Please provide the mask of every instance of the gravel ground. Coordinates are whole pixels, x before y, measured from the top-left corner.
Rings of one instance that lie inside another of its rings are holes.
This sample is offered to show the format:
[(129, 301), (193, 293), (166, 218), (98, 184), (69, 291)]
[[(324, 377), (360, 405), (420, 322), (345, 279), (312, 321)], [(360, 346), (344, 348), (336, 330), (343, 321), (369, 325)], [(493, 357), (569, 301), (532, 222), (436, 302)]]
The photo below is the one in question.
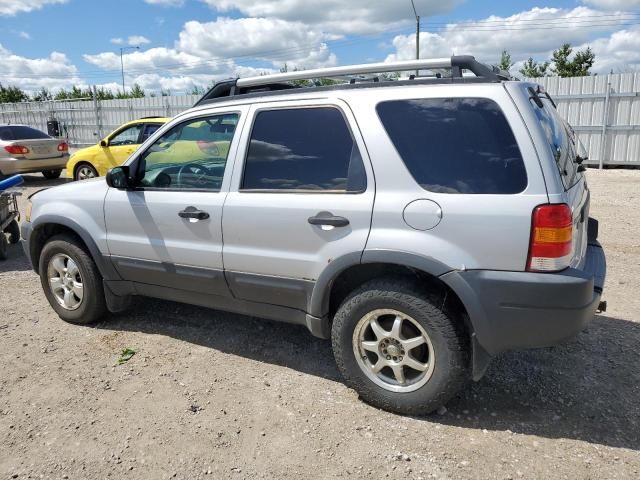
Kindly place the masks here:
[[(640, 171), (621, 170), (589, 171), (593, 215), (601, 220), (600, 238), (607, 252), (609, 265), (605, 297), (609, 303), (608, 313), (596, 317), (587, 331), (564, 345), (554, 348), (506, 354), (495, 360), (486, 376), (448, 404), (447, 409), (426, 418), (409, 418), (383, 412), (366, 405), (342, 383), (333, 362), (329, 343), (314, 338), (302, 328), (156, 300), (139, 300), (133, 310), (91, 327), (71, 326), (60, 321), (45, 301), (37, 276), (30, 269), (19, 247), (12, 247), (10, 259), (0, 266), (0, 478), (186, 478), (471, 478), (640, 478), (640, 353), (640, 295)], [(27, 193), (55, 183), (34, 175), (27, 178)], [(137, 352), (126, 364), (116, 365), (123, 348), (132, 348)]]

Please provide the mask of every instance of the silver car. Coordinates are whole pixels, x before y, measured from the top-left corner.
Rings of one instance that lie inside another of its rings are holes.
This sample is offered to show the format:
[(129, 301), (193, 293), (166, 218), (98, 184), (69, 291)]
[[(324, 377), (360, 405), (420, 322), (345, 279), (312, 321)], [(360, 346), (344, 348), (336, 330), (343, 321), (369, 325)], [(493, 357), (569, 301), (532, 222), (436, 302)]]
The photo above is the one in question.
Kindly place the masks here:
[[(25, 248), (52, 308), (67, 322), (88, 323), (125, 308), (134, 295), (150, 296), (304, 325), (316, 336), (331, 339), (335, 360), (346, 381), (371, 405), (406, 414), (425, 414), (442, 406), (470, 379), (480, 380), (492, 357), (509, 350), (553, 345), (580, 332), (600, 307), (606, 268), (604, 252), (597, 240), (598, 222), (589, 218), (590, 195), (575, 138), (542, 88), (532, 83), (514, 81), (469, 56), (282, 73), (219, 83), (193, 108), (173, 118), (144, 143), (122, 167), (116, 167), (105, 177), (36, 193), (21, 229)], [(436, 74), (397, 81), (380, 81), (374, 72), (433, 70)], [(349, 75), (347, 84), (302, 88), (289, 81)]]
[(48, 179), (54, 179), (59, 177), (69, 158), (68, 146), (66, 142), (53, 138), (41, 131), (25, 125), (5, 124), (0, 124), (0, 177), (9, 175), (40, 172)]

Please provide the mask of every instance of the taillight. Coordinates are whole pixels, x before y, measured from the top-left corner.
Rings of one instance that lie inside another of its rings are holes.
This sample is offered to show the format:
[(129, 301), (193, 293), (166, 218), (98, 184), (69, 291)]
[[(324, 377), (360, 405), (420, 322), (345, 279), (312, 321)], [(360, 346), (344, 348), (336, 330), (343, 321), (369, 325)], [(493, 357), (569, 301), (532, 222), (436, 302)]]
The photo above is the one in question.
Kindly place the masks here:
[(65, 142), (63, 142), (58, 145), (57, 150), (61, 152), (67, 152), (69, 148), (67, 143)]
[(29, 153), (29, 149), (27, 147), (19, 145), (9, 145), (4, 147), (4, 148), (8, 153), (16, 155), (20, 155), (27, 154)]
[(573, 231), (573, 219), (570, 207), (565, 204), (555, 204), (551, 205), (542, 205), (535, 208), (532, 217), (532, 228), (527, 266), (527, 270), (532, 271), (545, 272), (562, 270), (568, 267), (571, 259)]

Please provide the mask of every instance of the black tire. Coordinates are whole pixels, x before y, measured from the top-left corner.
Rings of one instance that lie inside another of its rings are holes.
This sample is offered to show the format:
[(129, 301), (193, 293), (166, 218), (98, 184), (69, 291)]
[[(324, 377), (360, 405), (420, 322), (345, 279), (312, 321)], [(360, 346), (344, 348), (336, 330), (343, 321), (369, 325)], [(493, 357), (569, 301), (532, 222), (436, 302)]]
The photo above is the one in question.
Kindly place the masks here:
[[(94, 178), (99, 176), (99, 175), (95, 167), (88, 163), (84, 162), (78, 164), (75, 168), (73, 176), (74, 181), (80, 181), (89, 178)], [(80, 178), (81, 171), (90, 171), (93, 177)]]
[[(86, 251), (84, 245), (75, 237), (66, 233), (52, 237), (45, 245), (39, 258), (39, 271), (42, 287), (51, 306), (64, 321), (76, 324), (87, 324), (95, 322), (102, 318), (107, 312), (102, 277), (94, 261)], [(69, 310), (60, 305), (50, 287), (47, 273), (49, 262), (57, 254), (64, 254), (71, 258), (78, 266), (83, 284), (83, 298), (76, 310)]]
[(1, 230), (0, 232), (0, 260), (6, 260), (8, 257), (8, 244), (9, 244), (6, 236)]
[(43, 176), (47, 179), (51, 180), (56, 179), (60, 177), (62, 172), (62, 169), (57, 169), (53, 170), (48, 170), (42, 171)]
[[(470, 378), (468, 338), (461, 323), (440, 308), (441, 303), (430, 299), (428, 294), (420, 289), (411, 279), (397, 278), (371, 280), (353, 293), (342, 303), (335, 316), (332, 327), (332, 345), (336, 363), (348, 386), (357, 391), (362, 399), (373, 406), (389, 411), (407, 415), (426, 415), (436, 410), (452, 398), (465, 384)], [(394, 392), (384, 388), (375, 383), (363, 370), (356, 359), (353, 343), (354, 332), (359, 321), (367, 314), (380, 309), (390, 309), (398, 311), (409, 316), (421, 326), (430, 338), (433, 349), (434, 368), (426, 383), (413, 391)]]
[(18, 222), (14, 219), (7, 227), (5, 231), (9, 236), (9, 240), (11, 244), (18, 244), (21, 238), (20, 228)]

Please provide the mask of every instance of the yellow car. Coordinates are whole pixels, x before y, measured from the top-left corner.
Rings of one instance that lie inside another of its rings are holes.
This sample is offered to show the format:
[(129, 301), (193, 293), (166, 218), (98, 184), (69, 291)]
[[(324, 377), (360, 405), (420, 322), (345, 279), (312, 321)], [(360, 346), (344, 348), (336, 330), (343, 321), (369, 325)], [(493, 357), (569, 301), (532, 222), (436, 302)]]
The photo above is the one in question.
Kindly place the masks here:
[(67, 175), (76, 180), (82, 180), (106, 175), (108, 171), (114, 167), (122, 165), (137, 148), (169, 119), (162, 117), (147, 117), (126, 123), (102, 140), (96, 145), (79, 150), (72, 155), (66, 165)]

